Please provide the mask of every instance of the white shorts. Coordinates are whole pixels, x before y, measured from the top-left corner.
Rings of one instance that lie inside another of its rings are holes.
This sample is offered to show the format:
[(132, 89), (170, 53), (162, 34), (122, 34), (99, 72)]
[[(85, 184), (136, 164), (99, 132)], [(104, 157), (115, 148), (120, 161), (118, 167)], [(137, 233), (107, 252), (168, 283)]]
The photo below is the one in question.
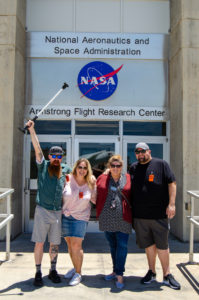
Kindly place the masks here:
[(55, 245), (59, 245), (61, 242), (61, 210), (59, 211), (54, 211), (48, 210), (38, 205), (37, 205), (35, 210), (33, 231), (31, 241), (36, 242), (45, 242), (45, 241), (48, 234), (48, 242), (49, 242)]

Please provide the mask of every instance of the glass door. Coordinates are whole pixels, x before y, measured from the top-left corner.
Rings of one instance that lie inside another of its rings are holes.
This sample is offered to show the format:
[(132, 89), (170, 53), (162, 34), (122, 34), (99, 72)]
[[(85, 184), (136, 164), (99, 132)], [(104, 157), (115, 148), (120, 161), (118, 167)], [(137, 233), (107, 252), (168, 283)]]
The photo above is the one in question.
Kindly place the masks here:
[(137, 136), (132, 137), (128, 136), (130, 137), (124, 137), (123, 140), (123, 150), (124, 156), (123, 154), (124, 164), (124, 168), (127, 172), (132, 163), (136, 161), (136, 158), (134, 153), (135, 145), (140, 142), (146, 142), (149, 146), (151, 151), (152, 157), (155, 157), (163, 159), (169, 162), (169, 153), (168, 142), (166, 137), (161, 137)]
[[(76, 136), (75, 141), (75, 151), (74, 160), (76, 161), (80, 157), (84, 157), (88, 159), (91, 165), (94, 174), (96, 178), (104, 172), (106, 165), (109, 159), (114, 153), (119, 154), (119, 143), (117, 137), (107, 136), (92, 136), (88, 137)], [(96, 220), (96, 212), (95, 207), (96, 206), (92, 205), (91, 216), (87, 231), (90, 232), (98, 232), (98, 223)]]
[(91, 165), (94, 174), (96, 178), (103, 173), (103, 172), (110, 157), (115, 153), (119, 154), (119, 145), (118, 138), (116, 137), (101, 136), (87, 137), (77, 137), (76, 135), (75, 142), (75, 159), (74, 163), (79, 157), (84, 157), (88, 159)]
[[(35, 201), (37, 190), (37, 168), (35, 158), (35, 153), (29, 134), (26, 139), (25, 148), (25, 155), (24, 178), (24, 197), (25, 227), (25, 232), (32, 232), (35, 206)], [(49, 135), (51, 136), (43, 135), (38, 135), (41, 147), (45, 158), (48, 159), (48, 151), (50, 147), (56, 145), (61, 146), (66, 154), (63, 158), (62, 163), (67, 163), (70, 167), (71, 159), (70, 155), (71, 153), (71, 140), (69, 137), (61, 136), (55, 135), (57, 136)]]

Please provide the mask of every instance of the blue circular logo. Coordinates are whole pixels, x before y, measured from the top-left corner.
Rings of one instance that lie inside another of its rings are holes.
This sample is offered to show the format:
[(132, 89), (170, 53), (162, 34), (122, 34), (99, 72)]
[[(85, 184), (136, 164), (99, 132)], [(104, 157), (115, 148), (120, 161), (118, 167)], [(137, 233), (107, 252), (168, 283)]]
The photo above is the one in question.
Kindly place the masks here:
[(119, 72), (123, 65), (121, 66), (116, 70), (113, 69), (109, 64), (99, 61), (95, 61), (85, 65), (80, 71), (77, 79), (79, 88), (82, 94), (81, 98), (85, 96), (90, 99), (98, 101), (103, 100), (111, 96), (115, 91), (117, 87), (118, 82), (117, 73)]

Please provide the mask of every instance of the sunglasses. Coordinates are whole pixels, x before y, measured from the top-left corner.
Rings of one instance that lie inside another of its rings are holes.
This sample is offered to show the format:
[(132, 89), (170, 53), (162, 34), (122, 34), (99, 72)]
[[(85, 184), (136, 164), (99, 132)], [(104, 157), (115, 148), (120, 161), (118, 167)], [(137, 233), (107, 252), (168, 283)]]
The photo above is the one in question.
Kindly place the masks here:
[(119, 165), (111, 164), (110, 167), (113, 168), (121, 168), (121, 165)]
[(142, 149), (143, 150), (135, 150), (135, 154), (139, 154), (142, 153), (142, 154), (146, 153), (146, 150)]
[(64, 156), (60, 155), (51, 154), (52, 158), (55, 159), (55, 158), (62, 159), (62, 157)]
[(87, 170), (87, 167), (79, 166), (78, 165), (78, 169), (83, 170)]

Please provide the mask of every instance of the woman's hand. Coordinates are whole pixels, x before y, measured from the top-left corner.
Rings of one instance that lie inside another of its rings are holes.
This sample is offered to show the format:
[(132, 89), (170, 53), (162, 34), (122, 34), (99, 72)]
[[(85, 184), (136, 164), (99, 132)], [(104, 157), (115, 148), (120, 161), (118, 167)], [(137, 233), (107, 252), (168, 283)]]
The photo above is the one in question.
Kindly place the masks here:
[(106, 171), (103, 172), (103, 174), (108, 175), (110, 173), (110, 169), (108, 168), (104, 170)]

